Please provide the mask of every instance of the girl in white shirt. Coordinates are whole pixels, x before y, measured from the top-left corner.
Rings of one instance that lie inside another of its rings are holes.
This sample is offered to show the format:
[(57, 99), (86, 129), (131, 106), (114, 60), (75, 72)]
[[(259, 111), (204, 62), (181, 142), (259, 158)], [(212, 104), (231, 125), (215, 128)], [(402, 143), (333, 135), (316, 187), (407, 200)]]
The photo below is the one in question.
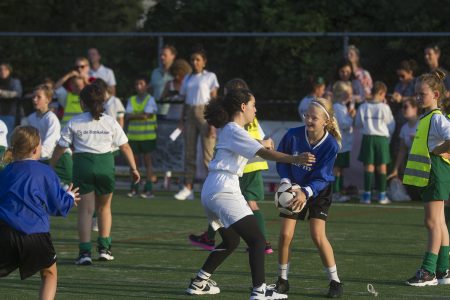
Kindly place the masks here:
[(130, 172), (134, 181), (138, 182), (140, 178), (128, 140), (123, 130), (114, 118), (104, 114), (104, 105), (105, 91), (93, 83), (83, 89), (80, 94), (80, 101), (82, 108), (85, 112), (72, 118), (61, 132), (61, 137), (51, 159), (51, 165), (55, 167), (55, 163), (68, 147), (72, 146), (74, 150), (74, 156), (73, 177), (74, 185), (80, 188), (81, 199), (78, 211), (78, 229), (80, 241), (79, 248), (79, 256), (76, 261), (76, 265), (88, 265), (92, 264), (91, 253), (91, 235), (92, 217), (95, 207), (97, 212), (99, 232), (98, 242), (99, 260), (107, 261), (114, 259), (111, 252), (111, 202), (115, 183), (114, 172), (114, 159), (111, 150), (115, 147), (119, 147), (130, 166)]
[(7, 134), (8, 132), (6, 124), (1, 120), (0, 121), (0, 162), (2, 161), (3, 155), (6, 150), (7, 146), (8, 148), (7, 138)]
[(249, 259), (252, 276), (253, 290), (249, 299), (287, 299), (287, 295), (277, 293), (265, 284), (264, 257), (265, 239), (252, 212), (240, 190), (239, 180), (248, 159), (257, 155), (266, 160), (273, 160), (288, 163), (311, 165), (315, 160), (313, 155), (309, 153), (303, 153), (297, 156), (288, 155), (275, 151), (266, 149), (245, 131), (244, 126), (252, 121), (255, 117), (256, 110), (254, 97), (249, 90), (231, 90), (223, 99), (214, 99), (206, 106), (205, 117), (209, 124), (215, 127), (220, 128), (213, 158), (208, 167), (209, 173), (203, 186), (201, 200), (210, 224), (222, 236), (222, 242), (210, 254), (202, 267), (187, 289), (187, 293), (194, 295), (211, 294), (218, 294), (220, 290), (214, 281), (210, 280), (211, 275), (237, 247), (241, 238), (246, 242), (249, 248)]

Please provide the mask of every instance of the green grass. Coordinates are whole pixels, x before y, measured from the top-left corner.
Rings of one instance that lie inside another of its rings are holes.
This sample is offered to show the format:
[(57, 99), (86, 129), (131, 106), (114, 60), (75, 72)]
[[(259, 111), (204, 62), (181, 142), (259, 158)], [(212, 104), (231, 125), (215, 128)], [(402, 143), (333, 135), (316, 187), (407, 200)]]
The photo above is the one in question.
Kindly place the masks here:
[[(190, 246), (187, 240), (188, 234), (201, 232), (206, 226), (206, 221), (199, 201), (174, 201), (171, 194), (159, 193), (156, 200), (129, 199), (119, 192), (113, 200), (113, 253), (116, 260), (107, 263), (94, 261), (92, 266), (74, 266), (74, 259), (77, 255), (76, 208), (67, 219), (52, 218), (52, 236), (58, 255), (58, 273), (59, 278), (57, 299), (192, 299), (184, 294), (184, 290), (207, 256), (207, 252)], [(378, 298), (390, 299), (437, 298), (450, 298), (450, 286), (419, 288), (407, 287), (402, 283), (412, 275), (420, 265), (426, 242), (426, 232), (423, 223), (423, 211), (419, 203), (409, 204), (380, 207), (375, 205), (367, 206), (356, 204), (337, 204), (332, 206), (327, 227), (328, 236), (334, 248), (340, 278), (344, 283), (345, 299), (363, 299), (371, 296), (366, 291), (367, 284), (371, 283), (379, 293)], [(290, 276), (291, 290), (289, 299), (320, 298), (326, 293), (328, 283), (316, 249), (309, 237), (308, 223), (299, 222), (294, 240)], [(245, 245), (243, 241), (237, 250), (212, 276), (222, 290), (214, 299), (248, 299), (251, 280)], [(17, 271), (8, 277), (0, 279), (0, 299), (37, 299), (40, 280), (38, 275), (21, 282)], [(266, 257), (266, 275), (268, 283), (273, 283), (277, 275), (277, 264), (276, 247), (279, 229), (277, 211), (269, 201), (260, 205), (266, 217), (269, 241), (274, 245), (275, 253)], [(213, 299), (203, 295), (200, 299)]]

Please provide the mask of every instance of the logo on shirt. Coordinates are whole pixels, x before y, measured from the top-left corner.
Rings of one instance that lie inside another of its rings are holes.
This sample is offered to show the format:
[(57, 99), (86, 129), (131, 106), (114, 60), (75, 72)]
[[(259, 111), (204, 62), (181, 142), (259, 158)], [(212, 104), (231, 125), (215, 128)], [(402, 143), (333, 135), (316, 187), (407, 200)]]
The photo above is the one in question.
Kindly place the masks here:
[[(303, 165), (294, 163), (294, 165), (298, 167), (303, 169), (304, 170), (310, 172), (308, 171), (312, 171), (312, 168), (308, 166)], [(298, 156), (299, 154), (299, 152), (298, 151), (294, 151), (293, 154), (293, 156)]]
[(87, 130), (81, 131), (83, 130), (77, 130), (76, 133), (77, 137), (80, 138), (83, 136), (81, 135), (90, 134), (99, 134), (106, 135), (110, 134), (110, 132), (106, 130)]
[(81, 138), (83, 133), (82, 132), (81, 130), (77, 130), (76, 133), (77, 137), (80, 138)]

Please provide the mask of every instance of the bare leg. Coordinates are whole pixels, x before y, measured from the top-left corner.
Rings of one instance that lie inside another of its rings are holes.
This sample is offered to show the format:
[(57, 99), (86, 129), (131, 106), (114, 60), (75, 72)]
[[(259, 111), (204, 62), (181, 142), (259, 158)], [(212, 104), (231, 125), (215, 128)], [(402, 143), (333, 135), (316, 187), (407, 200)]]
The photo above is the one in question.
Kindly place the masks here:
[(325, 227), (326, 223), (325, 221), (320, 219), (312, 218), (310, 221), (310, 231), (311, 237), (319, 252), (323, 265), (328, 268), (332, 267), (336, 265), (333, 251), (332, 247), (327, 238), (326, 233)]
[(48, 268), (40, 270), (41, 280), (41, 286), (39, 295), (39, 299), (42, 300), (52, 300), (55, 298), (57, 286), (57, 270), (56, 263), (53, 264), (53, 265)]
[(113, 194), (111, 192), (110, 194), (100, 195), (96, 195), (95, 204), (98, 217), (99, 237), (109, 237), (111, 232), (112, 221), (111, 206), (111, 202)]
[(95, 202), (95, 195), (93, 191), (87, 194), (81, 195), (81, 200), (78, 205), (78, 214), (77, 225), (79, 237), (81, 243), (87, 243), (91, 241), (91, 235), (92, 217), (94, 212)]

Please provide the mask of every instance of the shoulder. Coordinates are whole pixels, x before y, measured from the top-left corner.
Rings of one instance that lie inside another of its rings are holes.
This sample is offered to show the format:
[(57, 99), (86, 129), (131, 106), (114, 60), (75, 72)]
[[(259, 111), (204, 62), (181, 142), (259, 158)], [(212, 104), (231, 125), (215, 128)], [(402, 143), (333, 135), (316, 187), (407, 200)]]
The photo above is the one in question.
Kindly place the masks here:
[(301, 127), (296, 127), (288, 129), (288, 130), (285, 135), (285, 137), (302, 136), (304, 136), (305, 132), (305, 126), (299, 126)]
[(336, 153), (338, 152), (340, 147), (336, 139), (333, 135), (329, 134), (328, 133), (327, 139), (325, 141), (325, 146), (331, 150), (331, 152)]
[(440, 113), (436, 113), (432, 115), (431, 120), (431, 124), (434, 124), (440, 127), (446, 127), (450, 126), (450, 122), (448, 118), (444, 115)]

